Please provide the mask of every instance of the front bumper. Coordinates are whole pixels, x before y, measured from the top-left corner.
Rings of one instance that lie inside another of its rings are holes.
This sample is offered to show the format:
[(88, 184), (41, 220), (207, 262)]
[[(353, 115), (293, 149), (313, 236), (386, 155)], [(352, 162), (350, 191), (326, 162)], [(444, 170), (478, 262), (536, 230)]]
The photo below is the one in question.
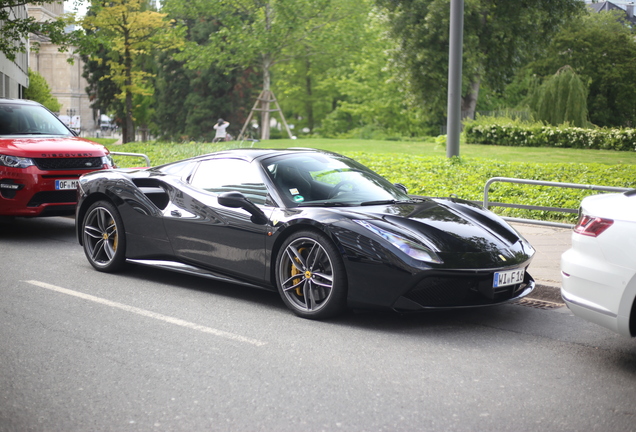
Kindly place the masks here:
[(518, 300), (530, 294), (535, 289), (535, 281), (526, 271), (523, 283), (497, 288), (492, 288), (493, 272), (481, 272), (473, 275), (464, 275), (452, 273), (427, 276), (410, 290), (398, 298), (394, 304), (393, 309), (400, 312), (433, 309), (449, 309), (479, 307), (500, 304)]
[(621, 302), (627, 283), (634, 277), (633, 271), (607, 262), (601, 256), (582, 252), (582, 248), (576, 249), (572, 248), (564, 253), (561, 260), (562, 278), (561, 294), (564, 301), (573, 314), (586, 320), (602, 326), (622, 335), (631, 336), (629, 325), (629, 315), (622, 316), (619, 312)]
[(34, 166), (23, 169), (0, 167), (0, 215), (7, 216), (21, 216), (25, 217), (73, 215), (77, 200), (77, 193), (75, 189), (59, 190), (54, 189), (56, 180), (78, 180), (80, 176), (94, 170), (59, 170), (43, 171)]

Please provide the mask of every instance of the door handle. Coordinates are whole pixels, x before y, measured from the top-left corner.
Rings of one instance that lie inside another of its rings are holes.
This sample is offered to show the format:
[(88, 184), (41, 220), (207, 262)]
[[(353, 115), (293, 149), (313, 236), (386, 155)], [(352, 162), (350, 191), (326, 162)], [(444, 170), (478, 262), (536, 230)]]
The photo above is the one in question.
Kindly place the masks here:
[(178, 210), (172, 210), (171, 212), (171, 216), (177, 217), (181, 217), (182, 215), (180, 211)]

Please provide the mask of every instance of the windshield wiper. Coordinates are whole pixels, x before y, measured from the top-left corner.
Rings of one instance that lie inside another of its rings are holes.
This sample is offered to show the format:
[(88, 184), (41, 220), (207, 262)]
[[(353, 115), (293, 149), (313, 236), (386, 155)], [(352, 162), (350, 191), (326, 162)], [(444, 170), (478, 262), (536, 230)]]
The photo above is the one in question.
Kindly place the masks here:
[(406, 200), (383, 200), (369, 201), (363, 202), (359, 205), (364, 206), (380, 205), (391, 204), (410, 204), (415, 203), (415, 201), (410, 199)]
[(339, 207), (350, 206), (355, 205), (351, 203), (339, 202), (311, 202), (309, 203), (301, 203), (300, 202), (299, 207)]

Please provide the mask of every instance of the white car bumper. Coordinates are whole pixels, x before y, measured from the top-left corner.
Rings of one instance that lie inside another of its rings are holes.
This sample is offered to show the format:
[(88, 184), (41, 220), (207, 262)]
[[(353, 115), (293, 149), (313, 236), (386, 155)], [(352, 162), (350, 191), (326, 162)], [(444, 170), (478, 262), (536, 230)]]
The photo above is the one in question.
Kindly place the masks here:
[(573, 235), (573, 248), (564, 253), (561, 260), (562, 278), (561, 294), (567, 305), (574, 314), (582, 318), (600, 325), (625, 336), (632, 336), (630, 331), (629, 320), (631, 308), (631, 301), (628, 308), (621, 308), (621, 302), (629, 285), (633, 284), (634, 270), (610, 263), (599, 253), (599, 248), (594, 245), (595, 239), (582, 236)]

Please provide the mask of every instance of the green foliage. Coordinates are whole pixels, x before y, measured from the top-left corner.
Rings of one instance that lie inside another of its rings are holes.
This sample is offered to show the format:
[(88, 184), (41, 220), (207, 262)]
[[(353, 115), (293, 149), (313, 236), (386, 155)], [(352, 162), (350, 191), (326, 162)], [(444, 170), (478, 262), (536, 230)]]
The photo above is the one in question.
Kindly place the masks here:
[(84, 54), (80, 54), (84, 64), (82, 76), (87, 80), (88, 85), (86, 89), (90, 99), (92, 108), (104, 114), (108, 114), (115, 118), (122, 119), (124, 116), (124, 110), (123, 103), (115, 96), (120, 92), (117, 86), (109, 77), (110, 69), (108, 65), (100, 60), (108, 55), (108, 50), (103, 44), (93, 46), (92, 55)]
[[(146, 0), (115, 0), (104, 4), (95, 0), (91, 5), (91, 11), (79, 22), (88, 34), (77, 40), (84, 55), (90, 55), (92, 60), (99, 65), (103, 60), (108, 69), (99, 69), (99, 74), (106, 73), (101, 77), (111, 81), (117, 89), (115, 97), (123, 103), (122, 138), (124, 142), (134, 141), (134, 112), (137, 107), (137, 114), (144, 115), (148, 112), (140, 98), (151, 96), (154, 88), (148, 82), (153, 77), (152, 62), (148, 60), (154, 50), (177, 49), (182, 42), (180, 28), (173, 27), (166, 14), (151, 10)], [(97, 58), (90, 50), (96, 46), (102, 48), (107, 58)], [(135, 108), (133, 100), (136, 96), (139, 102)]]
[(24, 92), (24, 98), (27, 99), (33, 100), (42, 104), (51, 111), (57, 113), (61, 109), (61, 104), (51, 93), (51, 89), (50, 87), (42, 75), (37, 72), (30, 69), (28, 70), (29, 82), (29, 87)]
[[(584, 9), (584, 3), (579, 0), (546, 1), (542, 0), (525, 0), (521, 6), (518, 1), (476, 0), (466, 0), (464, 8), (463, 87), (462, 92), (463, 110), (469, 109), (469, 99), (477, 98), (480, 85), (485, 85), (494, 91), (501, 91), (519, 69), (541, 52), (546, 43), (564, 21)], [(414, 93), (430, 115), (439, 122), (445, 118), (447, 99), (449, 28), (449, 0), (375, 0), (389, 11), (389, 20), (392, 36), (400, 43), (394, 59), (408, 76)]]
[(635, 83), (636, 71), (636, 40), (630, 28), (615, 12), (586, 13), (557, 34), (546, 48), (545, 55), (529, 67), (540, 76), (547, 76), (565, 65), (570, 65), (583, 81), (589, 83), (589, 91), (587, 99), (590, 120), (593, 124), (604, 127), (636, 127), (636, 87)]
[[(56, 20), (39, 22), (34, 18), (26, 15), (26, 11), (22, 12), (21, 8), (25, 6), (27, 2), (20, 0), (0, 0), (0, 27), (2, 31), (0, 38), (0, 53), (3, 53), (10, 61), (14, 61), (18, 53), (26, 53), (28, 46), (26, 42), (29, 38), (29, 34), (33, 34), (46, 37), (54, 44), (60, 45), (61, 50), (65, 50), (70, 42), (71, 35), (65, 32), (65, 22), (61, 18)], [(52, 3), (59, 0), (40, 0), (35, 3), (41, 4)], [(33, 41), (30, 48), (36, 50), (38, 49), (38, 43)]]
[[(173, 15), (196, 19), (202, 16), (212, 16), (217, 27), (210, 33), (207, 41), (189, 40), (185, 51), (174, 58), (186, 61), (186, 66), (193, 70), (202, 70), (214, 66), (225, 72), (254, 69), (262, 74), (262, 91), (270, 92), (274, 68), (286, 63), (297, 69), (299, 75), (306, 75), (301, 91), (305, 93), (299, 101), (303, 106), (303, 115), (296, 116), (307, 118), (307, 125), (313, 128), (313, 93), (312, 81), (314, 71), (321, 73), (339, 56), (338, 47), (344, 51), (350, 43), (349, 36), (355, 32), (347, 33), (346, 29), (355, 27), (356, 18), (365, 16), (359, 11), (367, 4), (358, 0), (269, 0), (256, 2), (249, 0), (238, 0), (230, 2), (186, 2), (170, 0), (162, 8)], [(260, 110), (262, 139), (269, 138), (269, 109)], [(298, 103), (292, 110), (299, 112)], [(294, 80), (294, 84), (299, 85), (298, 80)]]
[(407, 87), (399, 78), (399, 72), (390, 61), (389, 52), (396, 47), (393, 42), (384, 36), (385, 27), (380, 17), (372, 14), (369, 18), (365, 31), (367, 41), (358, 51), (347, 69), (336, 70), (323, 86), (328, 85), (335, 90), (339, 96), (335, 109), (328, 114), (317, 131), (319, 135), (329, 137), (351, 137), (367, 139), (398, 139), (417, 136), (423, 136), (430, 132), (426, 127), (426, 120), (423, 112), (410, 96)]
[[(156, 134), (164, 139), (179, 141), (211, 141), (215, 134), (214, 125), (219, 117), (230, 121), (230, 134), (237, 136), (258, 93), (253, 92), (259, 77), (250, 69), (243, 71), (239, 70), (233, 71), (222, 70), (216, 65), (198, 69), (187, 68), (184, 60), (175, 60), (175, 51), (166, 51), (158, 54), (157, 59), (158, 69), (155, 85), (156, 109), (154, 119), (158, 129)], [(196, 18), (191, 16), (194, 12), (182, 9), (181, 6), (188, 6), (179, 1), (177, 9), (170, 16), (181, 24), (186, 31), (186, 40), (190, 43), (204, 45), (209, 43), (209, 35), (217, 30), (218, 24), (214, 9), (199, 9)], [(171, 9), (172, 2), (167, 2), (165, 6)], [(186, 15), (176, 15), (182, 12)]]
[(587, 119), (588, 114), (587, 107), (587, 90), (586, 86), (570, 66), (564, 66), (558, 70), (556, 74), (550, 77), (529, 96), (529, 105), (537, 113), (537, 119), (548, 123), (554, 126), (561, 125), (567, 123), (577, 127), (586, 127), (590, 124)]
[[(411, 135), (405, 124), (413, 128), (415, 123), (405, 121), (406, 117), (417, 109), (407, 110), (408, 98), (397, 78), (398, 73), (390, 68), (388, 51), (394, 48), (394, 43), (385, 37), (386, 25), (369, 0), (338, 0), (343, 4), (347, 4), (348, 13), (344, 13), (331, 27), (329, 32), (314, 33), (301, 45), (296, 46), (297, 53), (294, 60), (278, 64), (273, 71), (275, 79), (273, 86), (276, 94), (286, 110), (286, 115), (296, 126), (296, 134), (300, 136), (298, 129), (307, 128), (309, 134), (315, 133), (322, 136), (340, 136), (344, 134), (354, 136), (397, 136), (396, 129), (403, 136)], [(389, 126), (395, 131), (388, 131)]]
[(596, 128), (592, 129), (572, 127), (568, 125), (556, 126), (547, 126), (540, 122), (530, 123), (504, 118), (495, 118), (483, 117), (473, 121), (467, 121), (464, 130), (467, 143), (510, 146), (547, 147), (555, 147), (610, 150), (627, 151), (636, 151), (636, 129), (631, 128), (617, 129)]

